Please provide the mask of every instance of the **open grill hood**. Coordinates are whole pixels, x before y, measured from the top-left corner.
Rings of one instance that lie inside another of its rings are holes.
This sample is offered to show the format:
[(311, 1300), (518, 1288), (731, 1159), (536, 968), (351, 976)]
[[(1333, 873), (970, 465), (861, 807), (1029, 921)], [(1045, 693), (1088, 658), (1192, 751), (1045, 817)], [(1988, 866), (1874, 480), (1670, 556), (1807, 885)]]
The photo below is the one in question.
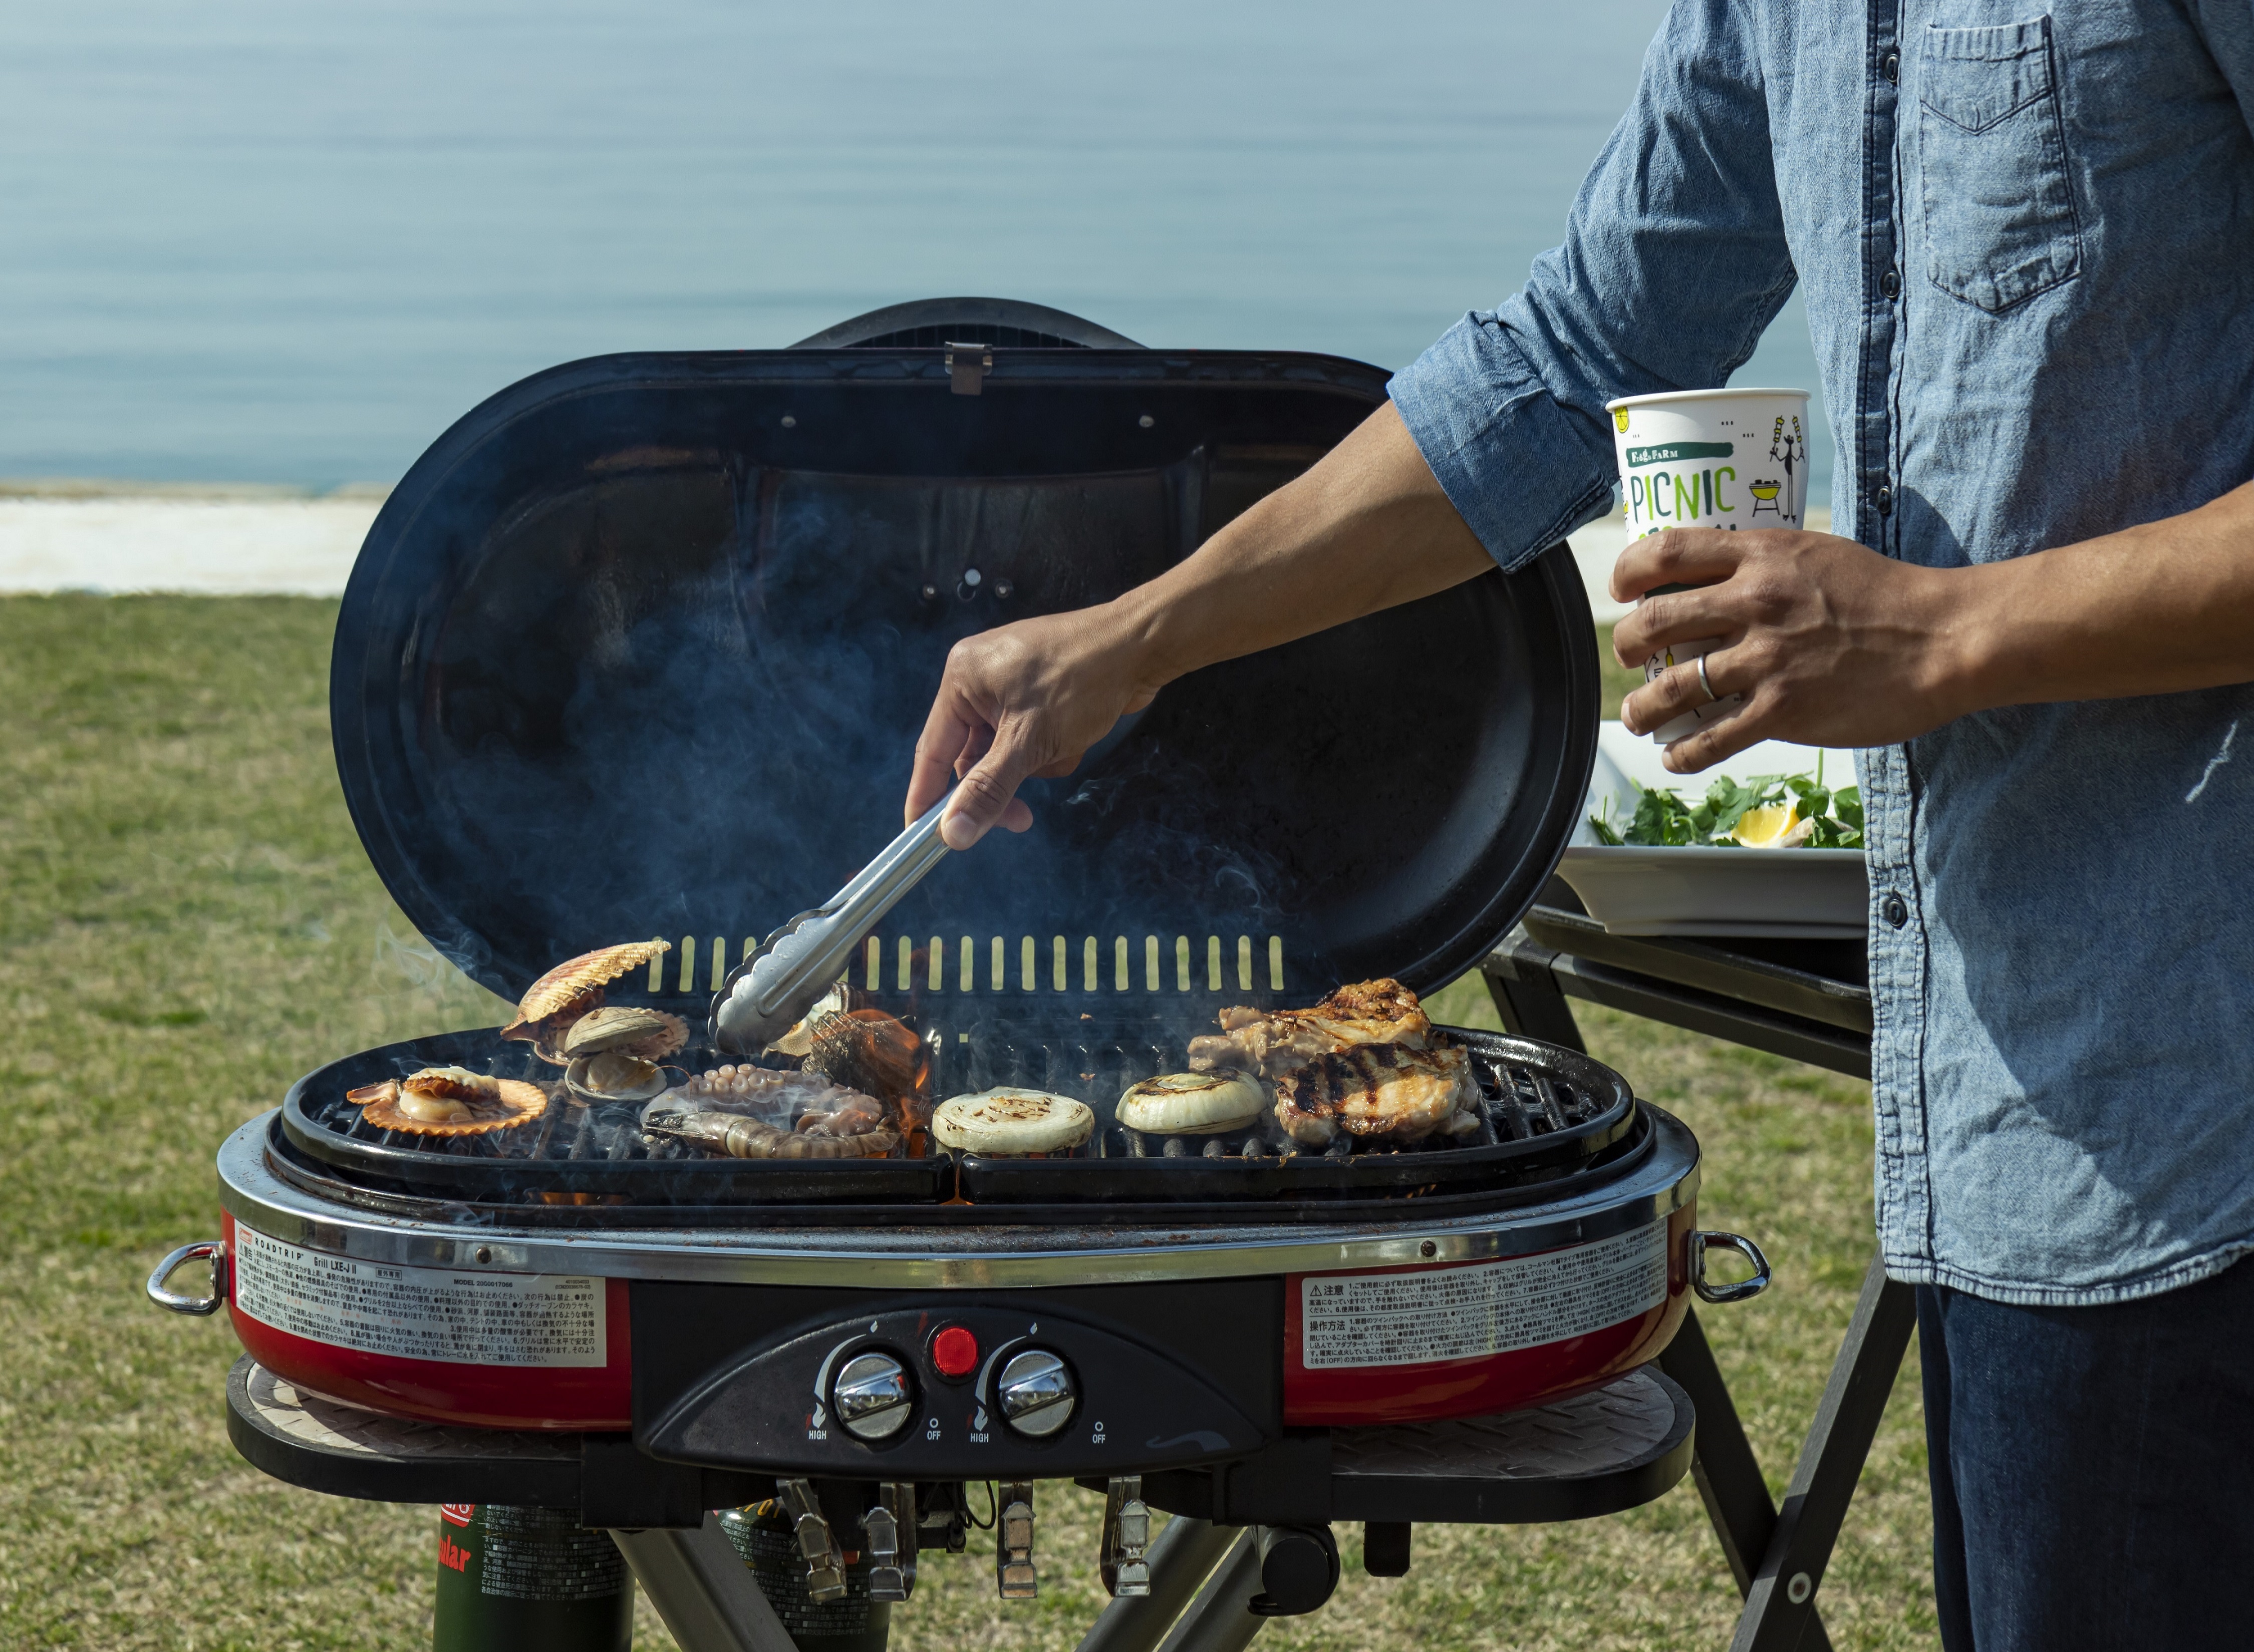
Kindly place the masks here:
[[(388, 499), (354, 570), (334, 648), (331, 709), (343, 791), (379, 874), (415, 925), (472, 976), (510, 998), (557, 959), (623, 939), (664, 935), (676, 948), (628, 993), (692, 1014), (747, 942), (830, 892), (895, 833), (913, 746), (950, 645), (981, 628), (1108, 599), (1183, 557), (1229, 518), (1312, 463), (1384, 398), (1382, 370), (1325, 355), (1074, 347), (968, 350), (844, 347), (602, 356), (535, 374), (469, 413), (423, 457)], [(1563, 546), (1530, 565), (1179, 681), (1067, 780), (1028, 787), (1038, 825), (948, 861), (890, 917), (853, 977), (891, 995), (1132, 995), (1188, 1023), (1224, 1002), (1310, 1002), (1336, 982), (1389, 974), (1428, 990), (1474, 963), (1532, 900), (1571, 834), (1592, 757), (1597, 690), (1587, 605)]]

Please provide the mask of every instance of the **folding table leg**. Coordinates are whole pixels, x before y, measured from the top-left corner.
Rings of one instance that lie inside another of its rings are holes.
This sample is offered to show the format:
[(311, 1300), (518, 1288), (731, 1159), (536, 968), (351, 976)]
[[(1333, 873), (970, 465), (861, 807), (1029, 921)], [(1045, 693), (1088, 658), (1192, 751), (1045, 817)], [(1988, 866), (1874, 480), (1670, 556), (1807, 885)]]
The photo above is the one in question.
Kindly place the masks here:
[(1487, 987), (1506, 1031), (1586, 1054), (1586, 1046), (1568, 1001), (1545, 968), (1537, 973), (1507, 974), (1489, 965), (1481, 970)]
[(1795, 1652), (1816, 1615), (1814, 1600), (1916, 1323), (1913, 1290), (1886, 1277), (1881, 1258), (1872, 1259), (1852, 1320), (1755, 1576), (1732, 1644), (1732, 1652)]
[(611, 1535), (682, 1652), (796, 1652), (796, 1648), (752, 1573), (712, 1515), (696, 1530), (613, 1530)]

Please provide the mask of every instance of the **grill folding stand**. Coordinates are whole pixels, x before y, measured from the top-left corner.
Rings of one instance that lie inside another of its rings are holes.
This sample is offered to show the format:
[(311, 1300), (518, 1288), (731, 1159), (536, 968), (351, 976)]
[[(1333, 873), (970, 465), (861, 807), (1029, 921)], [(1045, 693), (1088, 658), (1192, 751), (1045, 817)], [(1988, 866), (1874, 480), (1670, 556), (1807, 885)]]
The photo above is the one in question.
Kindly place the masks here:
[[(547, 1427), (464, 1426), (459, 1397), (366, 1410), (321, 1396), (246, 1357), (229, 1382), (230, 1435), (248, 1460), (286, 1481), (344, 1496), (552, 1508), (611, 1532), (687, 1652), (791, 1643), (711, 1511), (774, 1497), (841, 1535), (880, 1507), (914, 1534), (934, 1524), (900, 1481), (1024, 1480), (1058, 1474), (1177, 1516), (1148, 1550), (1149, 1593), (1114, 1600), (1084, 1643), (1107, 1648), (1241, 1647), (1267, 1617), (1319, 1607), (1337, 1580), (1330, 1522), (1361, 1520), (1371, 1572), (1400, 1574), (1415, 1522), (1515, 1523), (1587, 1517), (1651, 1501), (1694, 1466), (1694, 1418), (1712, 1405), (1698, 1472), (1740, 1582), (1760, 1594), (1773, 1536), (1823, 1523), (1771, 1510), (1687, 1297), (1732, 1300), (1767, 1283), (1709, 1286), (1692, 1219), (1698, 1148), (1681, 1124), (1626, 1094), (1592, 1112), (1558, 1107), (1555, 1076), (1592, 1070), (1557, 990), (1572, 970), (1492, 943), (1535, 900), (1578, 814), (1593, 746), (1595, 682), (1579, 582), (1562, 546), (1533, 566), (1184, 680), (1041, 800), (1045, 832), (984, 850), (923, 886), (866, 959), (867, 985), (922, 998), (959, 1054), (1018, 1048), (994, 1007), (1036, 1005), (1035, 1057), (1057, 1064), (1060, 1012), (1190, 1003), (1304, 1004), (1308, 984), (1388, 974), (1427, 989), (1484, 962), (1508, 1024), (1565, 1048), (1520, 1047), (1554, 1135), (1522, 1140), (1500, 1102), (1473, 1144), (1431, 1153), (1183, 1156), (1128, 1141), (1058, 1163), (849, 1161), (772, 1177), (766, 1203), (730, 1191), (743, 1163), (662, 1164), (589, 1112), (567, 1151), (439, 1160), (395, 1143), (347, 1141), (320, 1107), (354, 1062), (455, 1059), (438, 1039), (334, 1063), (221, 1150), (233, 1237), (247, 1215), (312, 1284), (327, 1266), (590, 1276), (634, 1313), (634, 1414), (534, 1410)], [(881, 771), (903, 751), (949, 641), (1014, 616), (1082, 606), (1140, 582), (1318, 456), (1382, 397), (1382, 373), (1333, 358), (1145, 351), (1068, 316), (987, 301), (939, 301), (850, 323), (791, 353), (607, 358), (559, 368), (500, 394), (441, 438), (392, 495), (355, 567), (337, 640), (331, 712), (347, 802), (380, 875), (416, 927), (509, 997), (555, 959), (638, 932), (662, 913), (706, 935), (789, 911), (856, 843), (884, 841)], [(1665, 1277), (1656, 1306), (1527, 1352), (1567, 1362), (1513, 1410), (1466, 1417), (1465, 1399), (1295, 1420), (1277, 1308), (1223, 1320), (1250, 1348), (1152, 1317), (1167, 1414), (1200, 1418), (1180, 1438), (1116, 1431), (1116, 1468), (1039, 1454), (1000, 1429), (984, 1474), (936, 1420), (892, 1442), (897, 1482), (767, 1395), (801, 1381), (802, 1305), (900, 1341), (881, 1293), (898, 1288), (963, 1314), (990, 1349), (1013, 1287), (1059, 1304), (1145, 1289), (1290, 1302), (1289, 1278), (1582, 1253), (1636, 1233)], [(241, 1292), (228, 1247), (200, 1244), (169, 1257), (150, 1285), (164, 1306), (207, 1313)], [(719, 983), (724, 944), (683, 945), (632, 999), (682, 1010)], [(1006, 1507), (997, 1523), (1004, 1592), (1032, 1536)], [(209, 1298), (172, 1294), (165, 1278), (196, 1257), (213, 1264)], [(1200, 1400), (1190, 1374), (1234, 1360), (1245, 1381)], [(1098, 1102), (1122, 1071), (1090, 1054), (1074, 1075)], [(487, 1375), (500, 1395), (555, 1375), (518, 1364)], [(1403, 765), (1385, 730), (1418, 726), (1427, 756)], [(1108, 1528), (1106, 1563), (1132, 1564), (1125, 1514)], [(966, 912), (1022, 938), (973, 943)], [(307, 1367), (349, 1372), (350, 1340)], [(1574, 1163), (1541, 1157), (1592, 1130)]]

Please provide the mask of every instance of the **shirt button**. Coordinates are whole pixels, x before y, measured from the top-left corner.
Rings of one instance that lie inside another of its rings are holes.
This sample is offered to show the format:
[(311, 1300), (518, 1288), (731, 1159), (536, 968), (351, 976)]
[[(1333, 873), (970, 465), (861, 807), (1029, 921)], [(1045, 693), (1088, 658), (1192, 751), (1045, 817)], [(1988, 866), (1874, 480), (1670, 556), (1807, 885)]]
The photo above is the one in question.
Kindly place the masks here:
[(1889, 892), (1882, 903), (1881, 911), (1886, 921), (1894, 928), (1900, 929), (1907, 924), (1909, 915), (1907, 904), (1898, 893)]
[(1893, 495), (1890, 486), (1881, 485), (1873, 494), (1873, 506), (1880, 515), (1890, 514), (1893, 501)]
[(1901, 288), (1901, 281), (1896, 270), (1889, 269), (1883, 274), (1880, 285), (1884, 295), (1890, 299), (1899, 295)]
[(1900, 57), (1897, 52), (1888, 52), (1881, 60), (1880, 70), (1885, 78), (1891, 83), (1898, 83)]

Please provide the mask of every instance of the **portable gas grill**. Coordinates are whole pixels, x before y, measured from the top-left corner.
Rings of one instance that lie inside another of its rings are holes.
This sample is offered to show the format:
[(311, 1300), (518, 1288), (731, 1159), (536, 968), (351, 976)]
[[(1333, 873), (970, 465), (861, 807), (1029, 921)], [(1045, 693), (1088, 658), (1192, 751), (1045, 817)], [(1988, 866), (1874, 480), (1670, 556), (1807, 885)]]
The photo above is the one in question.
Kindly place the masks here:
[[(451, 1140), (371, 1130), (345, 1091), (433, 1064), (550, 1077), (488, 1030), (412, 1040), (320, 1068), (222, 1146), (223, 1237), (168, 1258), (151, 1293), (200, 1312), (226, 1301), (247, 1354), (229, 1390), (234, 1438), (268, 1473), (346, 1495), (556, 1507), (618, 1534), (684, 1647), (723, 1644), (721, 1621), (774, 1634), (705, 1512), (768, 1497), (791, 1509), (815, 1599), (842, 1586), (841, 1554), (877, 1554), (876, 1601), (906, 1598), (920, 1532), (962, 1540), (966, 1482), (1008, 1487), (997, 1558), (1004, 1594), (1032, 1588), (1031, 1480), (1068, 1477), (1107, 1491), (1108, 1646), (1153, 1645), (1207, 1571), (1215, 1646), (1255, 1611), (1312, 1610), (1336, 1577), (1328, 1521), (1371, 1522), (1371, 1565), (1405, 1564), (1409, 1522), (1572, 1518), (1656, 1497), (1690, 1465), (1690, 1404), (1650, 1363), (1682, 1325), (1690, 1293), (1732, 1300), (1767, 1283), (1751, 1244), (1695, 1229), (1698, 1144), (1586, 1054), (1521, 1037), (1461, 1031), (1482, 1091), (1470, 1135), (1307, 1151), (1265, 1127), (1213, 1139), (1138, 1136), (1111, 1112), (1126, 1084), (1172, 1070), (1222, 1006), (1306, 1006), (1340, 982), (1388, 975), (1426, 992), (1478, 964), (1543, 888), (1579, 812), (1594, 744), (1597, 689), (1586, 599), (1564, 546), (1531, 564), (1177, 682), (1060, 781), (1029, 785), (1037, 830), (949, 859), (858, 948), (848, 982), (920, 1032), (940, 1097), (1010, 1082), (1080, 1096), (1100, 1127), (1068, 1155), (763, 1161), (710, 1158), (643, 1134), (635, 1108), (556, 1098), (533, 1124)], [(1315, 459), (1384, 397), (1382, 371), (1327, 356), (1143, 350), (1054, 311), (942, 300), (878, 313), (792, 351), (603, 357), (553, 369), (502, 392), (442, 437), (390, 496), (356, 563), (336, 635), (331, 714), (346, 798), (380, 876), (417, 928), (475, 978), (512, 999), (558, 958), (654, 933), (674, 948), (608, 997), (703, 1018), (709, 998), (760, 936), (889, 839), (908, 752), (952, 642), (1007, 620), (1099, 603), (1152, 577)], [(1754, 1280), (1710, 1286), (1703, 1258), (1714, 1243), (1747, 1254)], [(209, 1298), (172, 1298), (162, 1279), (191, 1256), (212, 1261)], [(1162, 1550), (1143, 1550), (1144, 1507), (1181, 1514)], [(673, 1060), (696, 1070), (733, 1057), (696, 1045)]]

